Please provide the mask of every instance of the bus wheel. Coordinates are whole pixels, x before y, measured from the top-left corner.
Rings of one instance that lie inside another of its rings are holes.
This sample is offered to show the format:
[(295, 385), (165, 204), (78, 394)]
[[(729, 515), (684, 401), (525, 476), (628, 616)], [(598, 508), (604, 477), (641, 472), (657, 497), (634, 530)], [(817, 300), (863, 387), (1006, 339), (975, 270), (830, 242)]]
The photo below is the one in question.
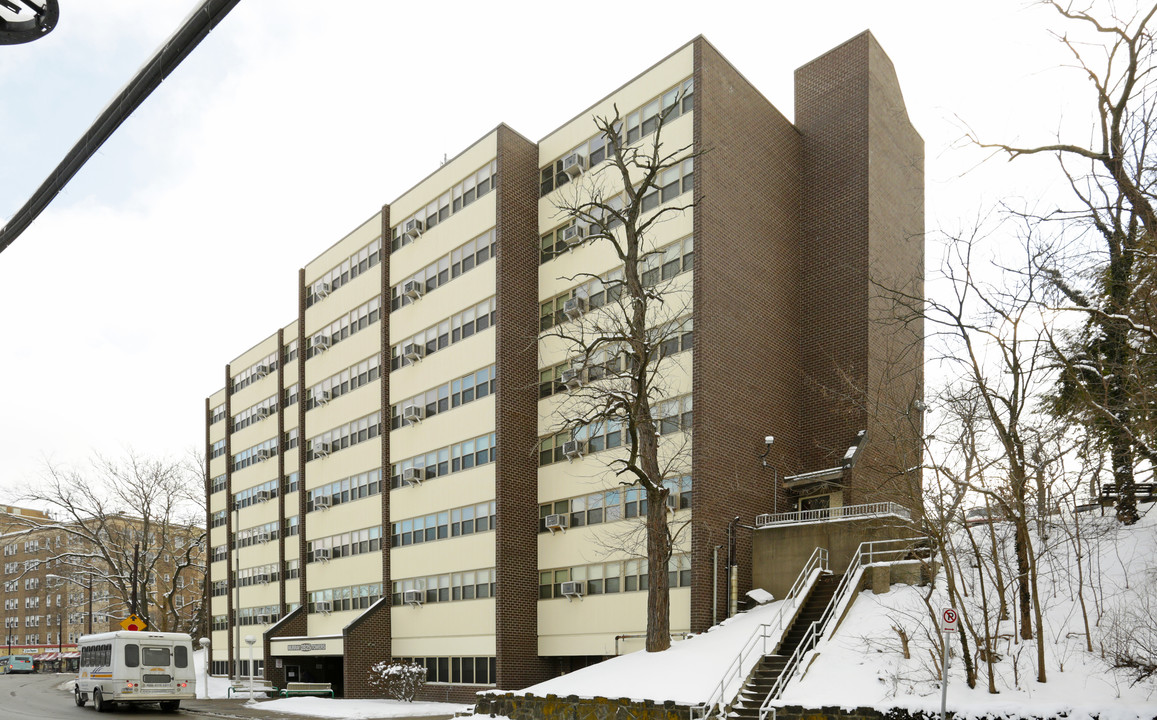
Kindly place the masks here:
[(78, 686), (74, 688), (74, 701), (77, 707), (84, 707), (86, 700), (82, 692), (80, 691)]
[(114, 708), (114, 703), (104, 700), (101, 690), (98, 688), (93, 690), (93, 703), (94, 709), (98, 712), (103, 713), (112, 711)]
[(159, 702), (160, 708), (163, 712), (175, 712), (179, 710), (180, 700), (171, 700), (169, 701), (163, 701)]

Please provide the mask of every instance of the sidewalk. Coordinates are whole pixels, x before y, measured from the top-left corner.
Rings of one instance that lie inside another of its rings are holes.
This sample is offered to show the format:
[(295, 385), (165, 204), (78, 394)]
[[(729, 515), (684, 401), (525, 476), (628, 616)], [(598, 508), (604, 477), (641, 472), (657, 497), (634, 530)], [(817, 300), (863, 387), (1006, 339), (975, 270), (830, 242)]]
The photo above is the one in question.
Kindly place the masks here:
[[(329, 720), (336, 715), (306, 715), (294, 713), (287, 713), (261, 709), (263, 696), (259, 696), (257, 705), (248, 705), (248, 698), (245, 696), (226, 699), (202, 699), (182, 701), (180, 710), (207, 718), (233, 718), (247, 720), (253, 719), (270, 720)], [(450, 714), (444, 715), (414, 717), (386, 716), (391, 720), (445, 720), (454, 716)]]

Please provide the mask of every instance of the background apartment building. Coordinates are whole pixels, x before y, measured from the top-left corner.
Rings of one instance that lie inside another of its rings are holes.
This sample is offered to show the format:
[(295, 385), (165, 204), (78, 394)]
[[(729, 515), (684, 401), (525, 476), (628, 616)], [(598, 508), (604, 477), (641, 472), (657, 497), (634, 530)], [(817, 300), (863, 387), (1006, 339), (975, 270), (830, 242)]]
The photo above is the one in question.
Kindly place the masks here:
[(152, 558), (141, 519), (120, 515), (94, 520), (89, 529), (76, 531), (77, 522), (58, 522), (42, 511), (0, 504), (0, 546), (3, 550), (3, 583), (0, 594), (4, 609), (5, 626), (4, 653), (32, 654), (41, 661), (67, 667), (68, 661), (77, 659), (76, 642), (81, 635), (121, 629), (119, 623), (131, 614), (127, 575), (99, 560), (101, 549), (94, 547), (92, 528), (102, 526), (103, 550), (113, 556), (132, 556), (134, 540), (143, 544), (139, 613), (150, 620), (152, 629), (198, 633), (203, 605), (204, 570), (197, 552), (195, 566), (184, 565), (174, 552), (188, 544), (197, 545), (200, 528), (167, 528), (174, 535), (163, 549), (154, 541), (157, 557)]
[[(679, 306), (678, 328), (663, 362), (662, 433), (682, 457), (668, 481), (674, 522), (688, 524), (670, 568), (672, 631), (701, 631), (727, 612), (722, 567), (716, 575), (713, 555), (734, 529), (765, 512), (890, 500), (912, 505), (914, 498), (883, 471), (898, 442), (910, 451), (920, 433), (919, 417), (905, 411), (903, 423), (882, 419), (863, 399), (880, 389), (914, 407), (922, 389), (922, 327), (910, 318), (898, 330), (873, 280), (923, 291), (923, 145), (908, 121), (891, 62), (867, 32), (797, 70), (794, 126), (700, 36), (536, 143), (502, 124), (367, 220), (299, 271), (298, 318), (226, 365), (223, 387), (205, 405), (213, 658), (215, 672), (248, 671), (245, 635), (259, 636), (255, 669), (275, 681), (324, 679), (349, 696), (367, 695), (366, 672), (380, 658), (412, 659), (428, 666), (428, 697), (466, 699), (481, 686), (519, 687), (643, 644), (646, 566), (623, 536), (641, 514), (637, 489), (620, 485), (606, 467), (624, 440), (612, 425), (560, 434), (557, 415), (574, 378), (571, 351), (551, 333), (606, 301), (603, 282), (620, 270), (610, 248), (582, 241), (558, 205), (596, 172), (607, 151), (590, 118), (620, 111), (627, 142), (647, 143), (664, 112), (663, 146), (688, 150), (648, 206), (695, 204), (653, 232), (650, 277)], [(739, 591), (750, 588), (751, 537), (736, 530)], [(850, 449), (873, 462), (841, 462)], [(778, 438), (761, 465), (765, 435)]]

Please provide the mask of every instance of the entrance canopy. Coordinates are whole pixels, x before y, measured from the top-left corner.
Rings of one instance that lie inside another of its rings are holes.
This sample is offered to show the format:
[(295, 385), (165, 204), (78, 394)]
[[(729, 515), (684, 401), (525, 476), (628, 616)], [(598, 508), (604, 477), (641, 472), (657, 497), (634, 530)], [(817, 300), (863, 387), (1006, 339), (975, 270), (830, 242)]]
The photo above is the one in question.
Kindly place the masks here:
[(275, 637), (270, 639), (270, 655), (287, 658), (295, 657), (340, 656), (344, 655), (344, 638), (340, 635), (324, 636)]

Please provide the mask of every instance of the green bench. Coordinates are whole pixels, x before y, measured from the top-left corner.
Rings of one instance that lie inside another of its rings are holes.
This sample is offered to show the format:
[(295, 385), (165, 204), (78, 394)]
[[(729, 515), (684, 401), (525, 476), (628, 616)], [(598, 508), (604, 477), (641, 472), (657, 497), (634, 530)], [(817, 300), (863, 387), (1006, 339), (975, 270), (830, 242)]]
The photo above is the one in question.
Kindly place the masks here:
[(290, 682), (286, 684), (286, 688), (279, 693), (283, 697), (288, 697), (296, 695), (327, 695), (332, 698), (334, 697), (334, 692), (330, 683), (318, 683)]

